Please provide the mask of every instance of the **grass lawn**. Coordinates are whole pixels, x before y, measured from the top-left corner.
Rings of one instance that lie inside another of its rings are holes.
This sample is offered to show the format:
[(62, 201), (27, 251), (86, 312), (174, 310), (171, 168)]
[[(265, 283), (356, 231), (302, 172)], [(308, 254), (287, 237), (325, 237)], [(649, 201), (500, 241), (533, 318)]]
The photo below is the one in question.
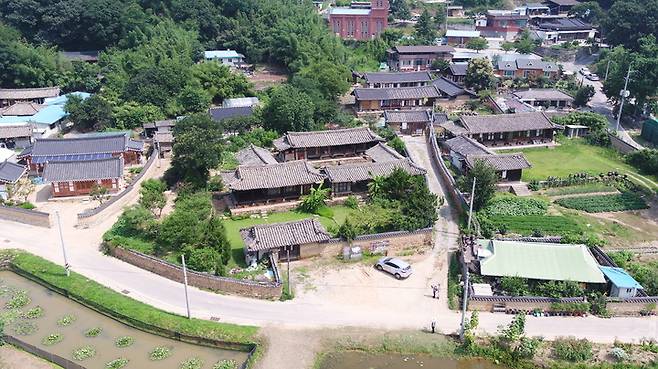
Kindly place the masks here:
[(292, 221), (316, 217), (321, 224), (328, 230), (332, 226), (340, 225), (353, 210), (344, 206), (330, 206), (333, 217), (328, 217), (294, 211), (275, 213), (268, 214), (268, 218), (248, 218), (236, 220), (230, 219), (224, 220), (225, 231), (232, 248), (232, 259), (228, 267), (237, 266), (246, 266), (244, 262), (244, 254), (243, 250), (244, 244), (239, 232), (241, 228), (245, 228), (259, 224), (267, 224)]
[[(655, 189), (658, 188), (656, 176), (641, 176), (636, 169), (625, 163), (620, 155), (613, 149), (589, 145), (581, 139), (563, 139), (560, 146), (549, 148), (533, 148), (521, 150), (532, 164), (532, 168), (524, 169), (522, 179), (526, 181), (535, 180), (546, 180), (548, 176), (565, 177), (572, 173), (586, 172), (594, 175), (610, 171), (617, 171), (623, 174), (629, 174), (636, 182), (641, 181)], [(653, 183), (646, 180), (650, 179)]]

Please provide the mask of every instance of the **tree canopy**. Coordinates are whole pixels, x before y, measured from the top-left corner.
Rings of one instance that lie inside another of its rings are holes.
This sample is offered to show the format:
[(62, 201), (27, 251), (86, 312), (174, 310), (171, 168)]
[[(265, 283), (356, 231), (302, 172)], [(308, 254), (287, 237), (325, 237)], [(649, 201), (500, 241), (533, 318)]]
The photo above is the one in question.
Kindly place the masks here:
[(473, 89), (478, 92), (482, 90), (486, 90), (492, 88), (494, 83), (493, 67), (487, 58), (476, 58), (470, 60), (468, 64), (465, 80), (465, 85), (468, 87)]

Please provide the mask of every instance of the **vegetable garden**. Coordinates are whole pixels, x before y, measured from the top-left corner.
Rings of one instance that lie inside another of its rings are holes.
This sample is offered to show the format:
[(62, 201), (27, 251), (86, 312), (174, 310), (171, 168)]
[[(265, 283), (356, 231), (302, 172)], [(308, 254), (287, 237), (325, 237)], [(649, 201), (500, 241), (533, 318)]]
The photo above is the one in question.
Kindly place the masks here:
[(621, 211), (646, 209), (648, 206), (644, 199), (637, 194), (630, 192), (625, 192), (620, 194), (602, 195), (598, 195), (564, 198), (554, 201), (560, 205), (567, 208), (584, 211), (590, 213), (610, 212)]

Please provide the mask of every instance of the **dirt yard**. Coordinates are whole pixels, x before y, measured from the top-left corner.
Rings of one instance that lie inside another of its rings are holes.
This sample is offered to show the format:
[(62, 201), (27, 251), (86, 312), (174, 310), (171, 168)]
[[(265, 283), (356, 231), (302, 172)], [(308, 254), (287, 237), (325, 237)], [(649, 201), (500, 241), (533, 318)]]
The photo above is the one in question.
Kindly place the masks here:
[(10, 345), (0, 346), (0, 369), (46, 369), (61, 368), (57, 366), (18, 349)]
[(261, 91), (273, 86), (280, 84), (286, 81), (288, 77), (286, 70), (282, 68), (276, 66), (270, 65), (256, 65), (254, 73), (248, 76), (248, 80), (254, 84), (254, 89), (257, 91)]

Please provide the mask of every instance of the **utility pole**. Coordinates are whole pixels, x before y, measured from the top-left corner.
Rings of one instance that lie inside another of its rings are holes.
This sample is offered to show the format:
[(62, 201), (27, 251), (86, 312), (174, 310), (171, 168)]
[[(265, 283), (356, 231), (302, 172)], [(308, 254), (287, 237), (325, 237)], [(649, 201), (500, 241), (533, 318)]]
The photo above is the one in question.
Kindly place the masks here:
[(448, 25), (448, 18), (449, 12), (448, 8), (450, 3), (451, 3), (450, 1), (446, 1), (445, 4), (446, 12), (445, 17), (445, 30), (447, 35)]
[(627, 88), (628, 83), (631, 71), (631, 64), (629, 64), (629, 66), (625, 80), (624, 89), (620, 92), (621, 100), (616, 125), (616, 129), (617, 135), (619, 132), (621, 116), (622, 116), (624, 102), (626, 97), (628, 97), (630, 94)]
[(64, 260), (64, 265), (66, 272), (67, 277), (70, 276), (70, 266), (67, 260), (67, 257), (65, 245), (62, 232), (61, 223), (59, 212), (60, 211), (55, 211), (56, 215), (59, 233), (61, 246)]
[(468, 269), (465, 263), (463, 263), (464, 283), (464, 288), (462, 306), (461, 326), (460, 333), (460, 339), (462, 342), (464, 338), (465, 328), (465, 321), (467, 306), (468, 299), (469, 283), (469, 278)]
[(467, 229), (469, 232), (471, 228), (472, 215), (473, 209), (474, 196), (475, 192), (476, 179), (474, 176), (473, 181), (472, 190), (471, 195), (469, 208), (469, 212)]
[(183, 253), (181, 256), (182, 260), (182, 264), (184, 281), (184, 288), (186, 304), (187, 315), (188, 319), (191, 319), (188, 291), (188, 283), (186, 267), (185, 259), (185, 255)]
[(607, 81), (611, 60), (608, 60), (605, 74), (604, 81), (605, 82)]
[(291, 293), (290, 286), (290, 247), (292, 246), (288, 246), (286, 247), (287, 255), (287, 287), (289, 295)]

